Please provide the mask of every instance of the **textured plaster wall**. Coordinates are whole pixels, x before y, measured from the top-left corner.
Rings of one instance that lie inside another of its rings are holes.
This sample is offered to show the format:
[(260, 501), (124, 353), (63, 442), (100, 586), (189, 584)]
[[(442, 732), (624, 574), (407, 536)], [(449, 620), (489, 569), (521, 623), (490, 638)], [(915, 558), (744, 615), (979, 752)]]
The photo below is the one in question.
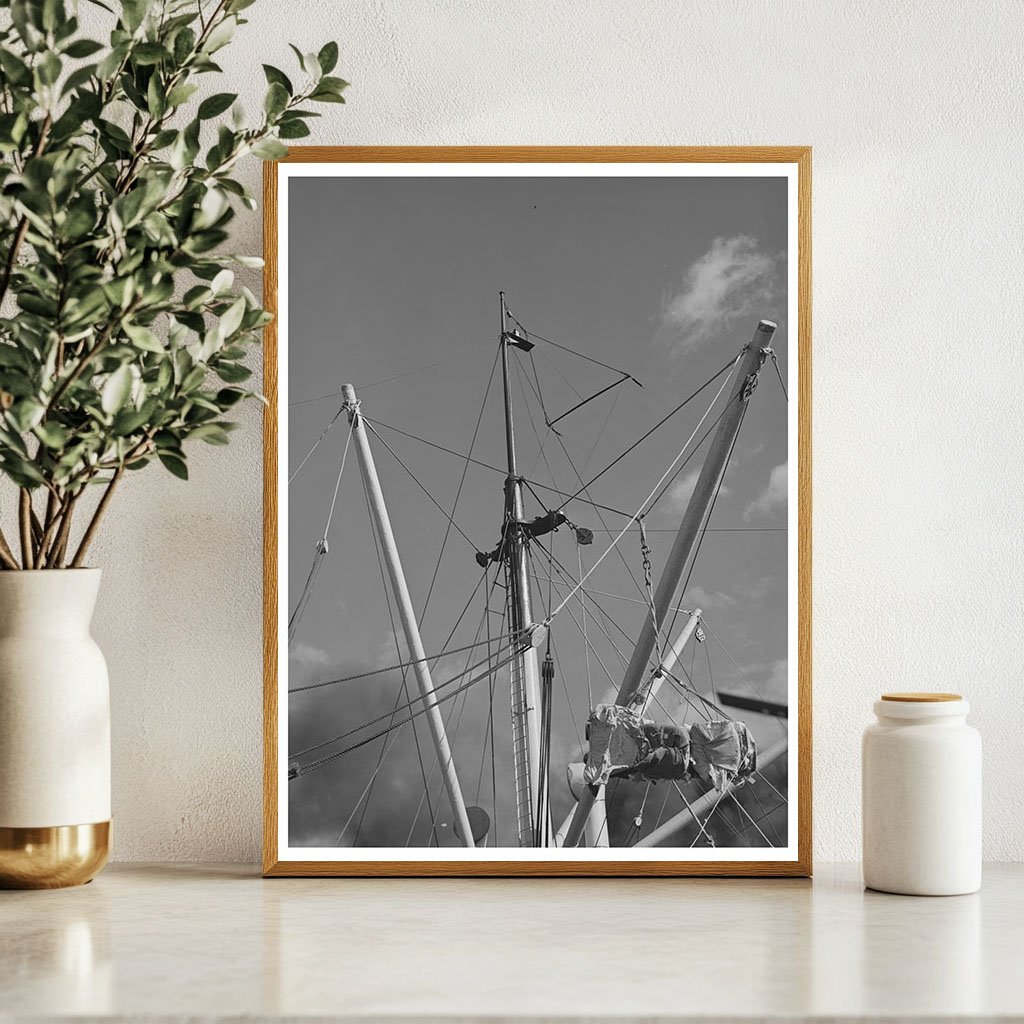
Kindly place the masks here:
[[(341, 73), (354, 83), (349, 103), (316, 122), (315, 143), (811, 144), (814, 148), (814, 541), (815, 846), (818, 859), (855, 859), (859, 849), (859, 735), (876, 693), (891, 688), (956, 689), (969, 695), (986, 744), (986, 856), (1024, 859), (1024, 653), (1022, 353), (1022, 15), (1019, 2), (795, 2), (464, 2), (261, 0), (247, 12), (251, 22), (224, 56), (226, 87), (258, 103), (260, 61), (289, 64), (288, 40), (307, 50), (332, 37), (342, 45)], [(116, 856), (121, 859), (257, 859), (260, 837), (261, 439), (255, 406), (232, 448), (199, 451), (189, 486), (154, 470), (130, 481), (95, 556), (107, 571), (95, 634), (107, 653), (113, 681)], [(240, 225), (237, 250), (260, 251), (258, 217)]]

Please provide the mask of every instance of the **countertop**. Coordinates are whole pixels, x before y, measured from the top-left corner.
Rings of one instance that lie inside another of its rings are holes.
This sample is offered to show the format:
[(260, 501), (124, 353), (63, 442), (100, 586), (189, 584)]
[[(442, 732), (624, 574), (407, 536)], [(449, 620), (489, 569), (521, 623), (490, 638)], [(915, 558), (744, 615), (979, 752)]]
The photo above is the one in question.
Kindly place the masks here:
[(947, 898), (905, 898), (863, 891), (857, 866), (823, 865), (810, 880), (466, 880), (262, 879), (250, 865), (112, 865), (91, 885), (69, 890), (0, 893), (0, 1020), (19, 1021), (71, 1015), (150, 1020), (220, 1019), (277, 1020), (316, 1017), (356, 1019), (580, 1019), (725, 1021), (742, 1018), (923, 1020), (939, 1017), (1024, 1020), (1024, 865), (991, 865), (979, 895)]

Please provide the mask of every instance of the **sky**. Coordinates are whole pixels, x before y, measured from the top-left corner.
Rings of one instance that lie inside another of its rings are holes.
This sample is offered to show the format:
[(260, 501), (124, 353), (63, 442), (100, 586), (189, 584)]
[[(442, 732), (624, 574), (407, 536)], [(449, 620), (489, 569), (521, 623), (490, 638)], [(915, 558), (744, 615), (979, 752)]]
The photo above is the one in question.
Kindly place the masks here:
[[(544, 424), (616, 379), (617, 374), (537, 339), (533, 358), (512, 352), (511, 385), (521, 474), (572, 493), (604, 467), (739, 352), (762, 317), (780, 325), (772, 342), (787, 377), (786, 182), (780, 178), (400, 178), (324, 176), (288, 181), (288, 262), (289, 476), (337, 412), (342, 383), (351, 383), (382, 439), (369, 438), (428, 654), (439, 653), (481, 575), (473, 551), (493, 549), (500, 538), (503, 474), (470, 464), (459, 494), (464, 461), (415, 438), (467, 454), (480, 416), (473, 458), (499, 469), (505, 460), (500, 372), (487, 390), (499, 333), (499, 288), (526, 331), (628, 372), (643, 384), (623, 383), (558, 423), (558, 438)], [(787, 413), (773, 367), (765, 366), (681, 606), (703, 608), (711, 637), (682, 658), (700, 692), (751, 690), (784, 702), (787, 658)], [(448, 845), (456, 841), (423, 717), (418, 721), (289, 784), (292, 845)], [(329, 535), (329, 550), (290, 649), (289, 688), (394, 666), (406, 656), (393, 631), (354, 452), (349, 454)], [(629, 571), (642, 580), (641, 540), (634, 529), (586, 582), (609, 617), (588, 608), (589, 659), (578, 626), (561, 614), (552, 633), (558, 660), (552, 730), (552, 809), (558, 819), (572, 806), (564, 766), (579, 759), (589, 703), (611, 698), (630, 654), (645, 611)], [(507, 671), (443, 705), (463, 790), (492, 817), (489, 844), (514, 845), (515, 826)], [(391, 671), (290, 697), (288, 742), (295, 753), (391, 712), (404, 684), (399, 671)], [(342, 414), (289, 485), (289, 611), (303, 588), (331, 503), (348, 428)], [(708, 406), (714, 387), (699, 396), (591, 487), (594, 502), (632, 513), (668, 467)], [(626, 520), (575, 501), (565, 508), (573, 523), (594, 530), (594, 546), (579, 549), (567, 527), (553, 535), (553, 555), (573, 574), (595, 560)], [(703, 449), (677, 477), (647, 518), (655, 585), (699, 470)], [(504, 591), (494, 588), (487, 615), (479, 592), (447, 647), (461, 646), (500, 628)], [(643, 784), (622, 784), (611, 797), (613, 843), (643, 803)], [(534, 605), (542, 611), (558, 588), (537, 555)], [(755, 715), (746, 719), (762, 745), (780, 737), (780, 721)], [(448, 512), (459, 492), (452, 528), (423, 614), (448, 522), (417, 482)], [(435, 686), (467, 665), (464, 655), (440, 660)], [(380, 731), (378, 726), (298, 759), (306, 762)], [(546, 511), (528, 492), (527, 516)], [(578, 599), (566, 606), (583, 625)], [(756, 831), (735, 842), (764, 843)]]

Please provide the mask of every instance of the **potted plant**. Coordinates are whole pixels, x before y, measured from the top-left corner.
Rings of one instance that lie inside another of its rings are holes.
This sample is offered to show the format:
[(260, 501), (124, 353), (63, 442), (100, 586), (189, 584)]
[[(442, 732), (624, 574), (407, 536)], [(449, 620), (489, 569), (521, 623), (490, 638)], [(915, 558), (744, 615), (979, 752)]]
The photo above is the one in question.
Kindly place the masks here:
[(257, 257), (223, 254), (237, 208), (256, 209), (256, 201), (234, 174), (241, 159), (276, 159), (288, 152), (281, 141), (305, 136), (316, 104), (343, 102), (344, 81), (332, 75), (339, 55), (335, 42), (310, 55), (295, 49), (300, 69), (292, 76), (265, 64), (267, 87), (259, 112), (244, 109), (234, 94), (202, 89), (254, 0), (94, 0), (111, 18), (108, 42), (86, 38), (64, 0), (0, 0), (0, 479), (13, 490), (15, 514), (0, 524), (0, 886), (50, 887), (88, 881), (107, 861), (110, 819), (108, 686), (104, 659), (88, 633), (101, 571), (88, 565), (90, 547), (125, 479), (151, 464), (187, 480), (190, 444), (228, 444), (233, 406), (251, 396), (244, 356), (270, 317), (246, 288), (235, 287), (232, 266), (261, 266)]

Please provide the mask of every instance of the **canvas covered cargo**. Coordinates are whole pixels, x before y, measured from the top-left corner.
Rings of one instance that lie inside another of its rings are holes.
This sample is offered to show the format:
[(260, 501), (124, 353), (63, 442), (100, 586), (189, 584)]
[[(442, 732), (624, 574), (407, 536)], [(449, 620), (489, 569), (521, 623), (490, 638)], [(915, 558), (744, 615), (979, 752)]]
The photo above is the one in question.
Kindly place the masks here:
[(742, 783), (756, 768), (756, 746), (744, 723), (725, 720), (695, 723), (681, 726), (661, 724), (644, 718), (630, 708), (614, 704), (599, 704), (592, 710), (588, 724), (589, 751), (583, 777), (588, 785), (604, 784), (614, 777), (643, 779), (647, 781), (704, 779), (720, 791), (730, 783)]

